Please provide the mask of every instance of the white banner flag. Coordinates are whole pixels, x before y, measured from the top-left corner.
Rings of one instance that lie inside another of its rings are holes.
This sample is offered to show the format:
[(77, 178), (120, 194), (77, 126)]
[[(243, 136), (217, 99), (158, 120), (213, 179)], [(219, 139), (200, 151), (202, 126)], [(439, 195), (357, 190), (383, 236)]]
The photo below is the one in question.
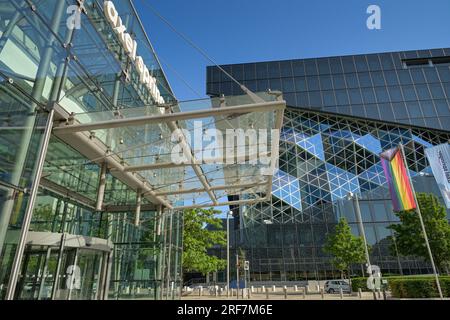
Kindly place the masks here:
[(440, 190), (444, 199), (447, 208), (450, 208), (450, 144), (442, 144), (437, 146), (425, 149), (425, 152), (433, 172), (433, 174)]

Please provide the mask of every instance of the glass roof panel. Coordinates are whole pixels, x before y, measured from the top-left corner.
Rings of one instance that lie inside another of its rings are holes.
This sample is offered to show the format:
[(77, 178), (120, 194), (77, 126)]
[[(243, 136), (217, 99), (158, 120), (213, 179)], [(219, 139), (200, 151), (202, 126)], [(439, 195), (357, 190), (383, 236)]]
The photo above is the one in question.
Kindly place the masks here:
[[(278, 156), (271, 153), (278, 152), (271, 142), (279, 140), (279, 131), (271, 132), (276, 126), (280, 126), (284, 101), (276, 101), (276, 95), (265, 93), (258, 93), (262, 101), (256, 103), (248, 96), (218, 98), (180, 102), (174, 107), (165, 106), (167, 113), (163, 113), (162, 108), (153, 107), (125, 108), (114, 111), (101, 111), (76, 113), (74, 124), (59, 128), (90, 132), (90, 137), (101, 141), (107, 151), (106, 157), (114, 156), (119, 159), (124, 171), (138, 176), (148, 183), (158, 196), (172, 203), (182, 201), (186, 205), (195, 200), (197, 205), (205, 195), (206, 203), (216, 204), (227, 196), (257, 193), (264, 194), (270, 190), (272, 162)], [(173, 134), (181, 130), (182, 135)], [(97, 161), (101, 159), (90, 159)]]

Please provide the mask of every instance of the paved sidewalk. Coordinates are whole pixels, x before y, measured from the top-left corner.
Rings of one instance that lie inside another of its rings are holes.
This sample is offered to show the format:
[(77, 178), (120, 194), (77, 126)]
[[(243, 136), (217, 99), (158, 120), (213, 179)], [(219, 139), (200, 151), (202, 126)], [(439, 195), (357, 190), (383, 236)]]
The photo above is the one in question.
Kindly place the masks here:
[[(251, 294), (251, 298), (245, 298), (243, 299), (240, 295), (239, 300), (243, 301), (248, 300), (341, 300), (340, 294), (324, 294), (323, 299), (321, 293), (310, 293), (304, 296), (302, 292), (294, 292), (290, 291), (287, 295), (287, 299), (281, 290), (278, 292), (269, 292), (269, 299), (267, 299), (266, 293), (255, 293)], [(221, 296), (209, 295), (209, 293), (203, 294), (200, 297), (198, 292), (192, 292), (182, 297), (181, 300), (231, 300), (235, 301), (237, 300), (236, 296), (228, 297), (224, 294)], [(357, 293), (352, 295), (348, 294), (343, 294), (343, 300), (374, 300), (372, 292), (363, 292), (361, 299)], [(383, 300), (382, 296), (377, 300)], [(386, 297), (389, 299), (389, 295)]]

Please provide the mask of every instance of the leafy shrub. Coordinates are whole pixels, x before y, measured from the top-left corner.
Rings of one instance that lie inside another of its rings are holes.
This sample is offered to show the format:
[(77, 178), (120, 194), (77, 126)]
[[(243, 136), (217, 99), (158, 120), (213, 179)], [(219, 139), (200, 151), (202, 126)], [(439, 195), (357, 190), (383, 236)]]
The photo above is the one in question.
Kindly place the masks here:
[[(434, 277), (426, 276), (391, 276), (382, 278), (388, 281), (388, 287), (393, 297), (400, 298), (433, 298), (439, 296), (436, 284)], [(370, 291), (367, 287), (367, 277), (359, 277), (351, 279), (352, 285), (352, 290), (356, 292), (360, 287), (362, 291)], [(450, 297), (450, 277), (446, 276), (440, 276), (440, 282), (441, 288), (444, 296)]]

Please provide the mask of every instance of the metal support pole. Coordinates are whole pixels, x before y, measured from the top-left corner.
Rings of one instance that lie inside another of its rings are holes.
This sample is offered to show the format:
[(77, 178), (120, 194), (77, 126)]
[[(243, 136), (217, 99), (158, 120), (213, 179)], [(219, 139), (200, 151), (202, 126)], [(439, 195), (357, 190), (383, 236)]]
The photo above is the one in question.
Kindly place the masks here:
[(412, 191), (416, 205), (416, 211), (418, 215), (420, 222), (421, 227), (424, 237), (429, 257), (432, 267), (436, 282), (436, 283), (440, 298), (443, 299), (443, 295), (440, 284), (439, 278), (432, 253), (427, 234), (423, 219), (418, 201), (417, 200), (416, 193), (414, 187), (408, 168), (405, 155), (404, 148), (402, 144), (400, 144), (400, 151), (401, 151), (406, 171), (407, 171)]
[(232, 215), (232, 211), (230, 211), (227, 215), (227, 257), (227, 271), (226, 277), (227, 283), (226, 288), (227, 286), (227, 297), (229, 297), (230, 276), (230, 232), (229, 223), (230, 215)]
[(110, 279), (111, 277), (113, 262), (113, 251), (111, 251), (107, 256), (107, 268), (106, 280), (104, 284), (103, 299), (104, 300), (108, 300), (109, 294)]
[(108, 253), (103, 253), (100, 265), (100, 273), (99, 271), (100, 276), (98, 280), (98, 288), (96, 300), (103, 300), (104, 298), (105, 289), (105, 285), (107, 277), (108, 269)]
[(14, 28), (20, 20), (23, 17), (21, 12), (17, 11), (10, 19), (1, 37), (0, 38), (0, 53), (2, 52)]
[[(18, 185), (22, 176), (22, 172), (27, 158), (36, 120), (36, 114), (38, 106), (34, 102), (30, 102), (29, 114), (35, 115), (28, 115), (23, 125), (24, 129), (18, 147), (17, 157), (15, 158), (14, 168), (12, 172), (11, 185)], [(45, 85), (47, 74), (49, 70), (54, 49), (53, 43), (57, 40), (51, 34), (47, 43), (40, 53), (41, 58), (39, 64), (31, 94), (33, 99), (40, 101)], [(0, 254), (1, 256), (13, 208), (15, 203), (14, 198), (14, 191), (10, 191), (7, 196), (0, 214)], [(51, 30), (57, 33), (65, 7), (65, 1), (58, 1), (56, 5), (51, 26)], [(41, 177), (36, 176), (37, 180)]]
[[(362, 219), (361, 213), (358, 196), (359, 195), (351, 193), (348, 195), (352, 198), (358, 227), (359, 231), (360, 234), (363, 239), (364, 244), (365, 256), (367, 267), (369, 269), (367, 269), (371, 276), (372, 271), (369, 252), (368, 249), (367, 241), (363, 224)], [(377, 298), (376, 296), (375, 289), (372, 289), (374, 300), (378, 299)]]
[(44, 266), (42, 274), (40, 283), (38, 296), (38, 300), (40, 300), (42, 299), (42, 295), (44, 291), (46, 275), (48, 271), (48, 264), (50, 259), (52, 247), (48, 247), (45, 258), (44, 262)]
[(236, 280), (237, 288), (237, 299), (239, 299), (239, 291), (240, 287), (239, 280), (239, 256), (240, 255), (236, 254), (236, 274), (237, 282)]
[(141, 190), (138, 189), (137, 191), (136, 198), (136, 204), (135, 219), (134, 224), (137, 228), (140, 224), (141, 205), (142, 203), (142, 195)]
[(60, 274), (61, 271), (62, 257), (64, 249), (66, 235), (64, 232), (61, 237), (59, 249), (58, 247), (58, 257), (56, 270), (55, 275), (55, 279), (53, 284), (52, 293), (51, 299), (54, 300), (56, 299), (56, 295), (58, 290)]
[[(68, 295), (68, 300), (71, 300), (72, 296), (73, 286), (74, 288), (74, 282), (75, 280), (73, 276), (75, 273), (75, 269), (73, 269), (72, 272), (68, 277), (70, 277), (70, 285)], [(73, 264), (73, 266), (77, 266), (78, 260), (79, 250), (77, 247), (75, 250), (75, 256)]]
[(105, 161), (101, 166), (100, 170), (99, 185), (97, 195), (96, 207), (96, 211), (102, 211), (104, 196), (106, 185), (106, 184), (107, 165)]
[(358, 227), (361, 236), (362, 236), (364, 244), (365, 256), (367, 265), (369, 266), (371, 265), (370, 261), (370, 257), (368, 249), (367, 241), (363, 224), (362, 219), (359, 202), (358, 197), (356, 194), (353, 197), (354, 205)]
[(157, 211), (157, 238), (159, 250), (158, 251), (158, 255), (156, 273), (156, 280), (159, 284), (156, 285), (155, 296), (156, 294), (156, 299), (162, 299), (163, 277), (162, 277), (164, 261), (164, 247), (163, 249), (164, 244), (161, 240), (162, 236), (161, 232), (164, 232), (164, 221), (163, 210), (161, 205), (159, 205)]
[(170, 212), (169, 228), (169, 236), (167, 241), (168, 243), (168, 247), (167, 264), (167, 268), (166, 276), (167, 274), (166, 283), (166, 300), (168, 300), (169, 296), (169, 285), (172, 277), (171, 272), (171, 257), (172, 247), (172, 243), (173, 217), (173, 212)]
[[(120, 90), (121, 80), (121, 75), (120, 73), (116, 75), (116, 78), (114, 84), (112, 98), (112, 103), (114, 107), (115, 117), (116, 119), (119, 118), (119, 113), (117, 112), (117, 108)], [(112, 130), (107, 130), (106, 138), (105, 143), (107, 147), (111, 148), (112, 144), (112, 139), (113, 137)]]
[[(67, 54), (59, 64), (55, 74), (49, 99), (49, 101), (58, 102), (60, 98), (61, 92), (65, 83), (67, 76), (68, 69), (68, 65), (70, 60), (70, 54)], [(64, 45), (67, 49), (71, 44), (74, 33), (75, 28), (68, 28), (65, 35)]]
[(38, 159), (37, 158), (36, 172), (36, 176), (31, 189), (29, 198), (24, 216), (21, 232), (11, 270), (11, 275), (9, 280), (8, 287), (6, 294), (6, 299), (10, 300), (14, 299), (15, 290), (20, 271), (20, 267), (26, 243), (28, 232), (30, 225), (33, 212), (34, 204), (38, 192), (40, 180), (42, 173), (50, 139), (53, 122), (54, 110), (52, 109), (49, 113), (47, 120), (47, 123), (42, 140), (42, 144)]

